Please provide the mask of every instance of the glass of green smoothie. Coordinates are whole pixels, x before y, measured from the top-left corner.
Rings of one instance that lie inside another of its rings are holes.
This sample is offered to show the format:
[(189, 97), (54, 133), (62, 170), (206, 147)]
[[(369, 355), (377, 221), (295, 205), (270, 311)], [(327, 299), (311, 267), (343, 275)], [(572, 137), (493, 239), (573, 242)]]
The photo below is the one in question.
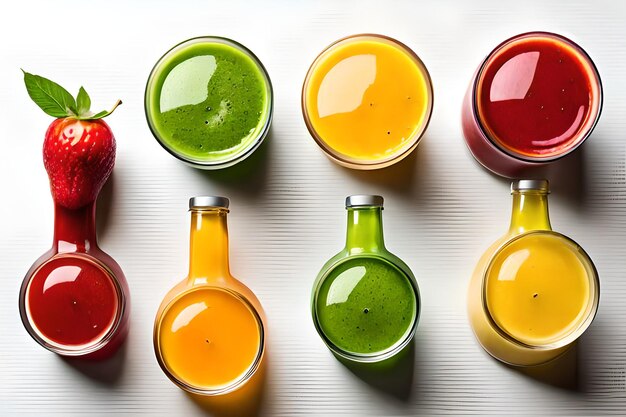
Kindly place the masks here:
[(400, 259), (388, 251), (384, 244), (382, 222), (383, 197), (370, 195), (352, 195), (345, 200), (348, 214), (346, 247), (327, 262), (318, 275), (313, 288), (312, 305), (313, 321), (318, 332), (331, 351), (343, 358), (357, 362), (377, 362), (390, 358), (409, 344), (416, 331), (420, 308), (419, 289), (415, 278), (409, 267)]
[(218, 169), (231, 166), (243, 160), (256, 150), (267, 135), (271, 123), (273, 110), (273, 91), (269, 76), (259, 59), (243, 45), (226, 38), (208, 36), (189, 39), (173, 47), (157, 62), (148, 79), (145, 94), (145, 108), (148, 124), (153, 134), (163, 148), (180, 160), (194, 167), (205, 169)]

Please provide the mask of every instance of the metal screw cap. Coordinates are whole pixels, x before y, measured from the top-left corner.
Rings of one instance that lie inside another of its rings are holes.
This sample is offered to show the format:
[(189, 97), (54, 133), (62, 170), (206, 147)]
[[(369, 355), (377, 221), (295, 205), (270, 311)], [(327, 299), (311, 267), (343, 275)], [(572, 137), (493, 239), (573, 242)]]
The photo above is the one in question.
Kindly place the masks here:
[(347, 197), (345, 203), (346, 208), (361, 207), (383, 207), (384, 200), (382, 196), (376, 195), (353, 195)]
[(529, 180), (518, 180), (511, 183), (511, 192), (520, 191), (532, 191), (549, 192), (549, 184), (548, 180), (542, 179), (536, 180), (538, 179), (533, 179)]
[(189, 199), (189, 209), (195, 209), (218, 208), (229, 209), (229, 199), (225, 197), (217, 196), (196, 196)]

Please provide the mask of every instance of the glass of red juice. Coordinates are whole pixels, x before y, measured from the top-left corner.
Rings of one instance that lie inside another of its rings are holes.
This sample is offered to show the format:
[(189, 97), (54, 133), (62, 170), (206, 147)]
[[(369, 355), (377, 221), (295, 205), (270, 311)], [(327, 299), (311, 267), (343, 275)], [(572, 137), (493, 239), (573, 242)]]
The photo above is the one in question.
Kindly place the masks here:
[(512, 37), (499, 45), (485, 58), (474, 75), (465, 96), (462, 109), (462, 126), (465, 139), (472, 154), (478, 162), (491, 171), (502, 176), (513, 178), (537, 175), (537, 168), (544, 166), (569, 154), (579, 147), (590, 135), (600, 116), (602, 104), (602, 87), (600, 77), (594, 63), (584, 50), (572, 41), (560, 35), (546, 32), (529, 32)]
[(83, 207), (73, 210), (55, 203), (54, 237), (52, 248), (41, 256), (29, 269), (21, 287), (19, 306), (22, 321), (29, 334), (42, 346), (59, 355), (92, 359), (105, 359), (113, 355), (123, 342), (128, 332), (129, 314), (129, 289), (122, 270), (115, 260), (98, 247), (96, 236), (95, 205), (94, 201)]

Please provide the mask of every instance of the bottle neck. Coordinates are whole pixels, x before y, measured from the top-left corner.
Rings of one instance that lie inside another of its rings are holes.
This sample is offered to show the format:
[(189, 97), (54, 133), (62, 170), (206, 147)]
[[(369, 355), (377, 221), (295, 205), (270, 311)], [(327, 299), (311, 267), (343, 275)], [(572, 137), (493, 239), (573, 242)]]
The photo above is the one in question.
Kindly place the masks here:
[(59, 253), (74, 252), (86, 252), (93, 248), (97, 247), (96, 229), (95, 210), (96, 208), (95, 201), (85, 206), (77, 209), (70, 209), (55, 203), (54, 231), (53, 244), (54, 249)]
[(229, 264), (229, 254), (227, 220), (227, 209), (213, 209), (209, 210), (191, 210), (190, 246), (189, 279), (192, 284), (213, 283), (226, 280), (230, 277)]
[(513, 192), (513, 202), (511, 220), (509, 232), (513, 234), (517, 234), (532, 230), (551, 230), (548, 207), (548, 200), (546, 191), (534, 191)]
[(358, 208), (348, 208), (348, 221), (347, 228), (346, 249), (352, 252), (373, 252), (385, 250), (382, 223), (382, 207), (360, 207)]

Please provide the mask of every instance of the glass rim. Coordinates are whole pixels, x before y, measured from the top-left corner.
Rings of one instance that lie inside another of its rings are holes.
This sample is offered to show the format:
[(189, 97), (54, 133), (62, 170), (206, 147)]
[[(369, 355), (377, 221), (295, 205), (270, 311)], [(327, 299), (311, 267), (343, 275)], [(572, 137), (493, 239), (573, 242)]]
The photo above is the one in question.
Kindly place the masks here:
[[(265, 326), (259, 313), (249, 300), (242, 294), (234, 290), (227, 288), (214, 285), (204, 284), (191, 287), (179, 293), (169, 301), (155, 320), (153, 336), (153, 344), (158, 364), (167, 377), (176, 385), (183, 390), (190, 393), (205, 396), (213, 396), (225, 394), (235, 391), (249, 381), (259, 368), (263, 357), (265, 353)], [(243, 303), (253, 316), (257, 324), (259, 331), (259, 347), (253, 362), (250, 365), (245, 372), (235, 379), (230, 384), (219, 386), (213, 389), (192, 385), (177, 376), (175, 372), (168, 367), (164, 358), (160, 337), (162, 321), (165, 315), (173, 305), (183, 297), (195, 291), (200, 291), (205, 290), (222, 291), (234, 297), (239, 301)]]
[[(572, 239), (558, 232), (550, 230), (531, 230), (515, 236), (501, 244), (493, 254), (482, 275), (481, 292), (481, 303), (483, 311), (491, 328), (495, 330), (498, 335), (514, 345), (525, 348), (538, 351), (549, 351), (559, 349), (569, 345), (575, 341), (586, 331), (593, 321), (597, 313), (600, 293), (599, 276), (595, 265), (590, 257), (584, 249), (576, 242)], [(577, 326), (572, 328), (570, 332), (566, 334), (557, 340), (549, 343), (527, 343), (517, 339), (500, 326), (498, 324), (491, 313), (487, 303), (486, 284), (487, 279), (495, 259), (505, 248), (519, 240), (532, 235), (550, 235), (563, 240), (576, 248), (580, 259), (585, 263), (589, 281), (590, 293), (584, 317), (580, 321)]]
[[(485, 138), (500, 151), (513, 158), (528, 163), (546, 163), (556, 161), (572, 153), (582, 145), (593, 132), (600, 118), (603, 108), (604, 95), (601, 78), (598, 70), (594, 62), (588, 54), (582, 47), (572, 40), (562, 35), (553, 32), (545, 31), (528, 31), (512, 36), (501, 42), (497, 46), (491, 50), (481, 63), (472, 81), (472, 101), (471, 99), (472, 115), (475, 123)], [(592, 102), (591, 108), (595, 113), (594, 119), (580, 134), (573, 144), (561, 152), (554, 155), (544, 156), (545, 157), (525, 155), (507, 148), (501, 144), (491, 136), (485, 127), (478, 112), (478, 86), (481, 81), (487, 66), (495, 55), (504, 48), (510, 44), (519, 40), (532, 37), (543, 38), (548, 38), (566, 44), (579, 55), (582, 60), (589, 66), (590, 71), (597, 84), (598, 98)]]
[[(273, 86), (267, 70), (261, 61), (252, 51), (242, 44), (230, 38), (210, 35), (189, 38), (178, 43), (166, 51), (155, 63), (148, 77), (144, 93), (144, 112), (150, 131), (159, 144), (171, 155), (190, 166), (203, 169), (218, 169), (230, 167), (250, 156), (264, 141), (270, 130), (274, 109), (274, 99)], [(251, 140), (247, 147), (243, 148), (238, 152), (223, 159), (211, 160), (197, 159), (181, 153), (172, 148), (166, 143), (153, 122), (149, 109), (151, 105), (150, 101), (153, 88), (154, 78), (163, 63), (167, 58), (191, 45), (199, 43), (217, 43), (231, 47), (247, 56), (257, 67), (262, 76), (265, 85), (267, 98), (266, 113), (263, 124), (255, 138)]]
[[(326, 273), (317, 280), (313, 290), (313, 296), (311, 306), (312, 316), (315, 328), (317, 332), (331, 352), (343, 358), (354, 362), (365, 363), (371, 363), (380, 362), (394, 356), (403, 350), (413, 339), (416, 333), (421, 311), (420, 304), (420, 295), (419, 290), (415, 281), (397, 266), (382, 256), (368, 253), (348, 256), (335, 262), (326, 269)], [(415, 298), (416, 305), (414, 314), (412, 318), (412, 322), (400, 339), (389, 347), (381, 351), (370, 353), (351, 352), (338, 346), (327, 337), (318, 318), (317, 307), (318, 295), (322, 284), (329, 275), (331, 271), (343, 263), (357, 258), (373, 258), (384, 262), (392, 266), (401, 273), (410, 284)]]
[[(98, 259), (86, 253), (59, 253), (44, 262), (40, 265), (31, 273), (25, 279), (20, 292), (20, 298), (19, 307), (21, 319), (24, 326), (29, 334), (35, 341), (48, 350), (59, 355), (69, 357), (74, 357), (85, 356), (98, 351), (105, 347), (117, 334), (120, 328), (126, 309), (126, 297), (120, 283), (115, 274), (109, 267)], [(117, 307), (114, 319), (108, 330), (92, 342), (79, 345), (65, 345), (55, 342), (43, 334), (37, 327), (31, 316), (28, 299), (32, 278), (46, 265), (53, 261), (68, 258), (74, 259), (79, 258), (89, 263), (93, 264), (111, 280), (116, 291), (117, 301)]]
[[(375, 169), (387, 167), (402, 160), (414, 151), (423, 138), (431, 119), (434, 105), (434, 94), (431, 76), (426, 66), (419, 56), (407, 45), (396, 39), (385, 35), (372, 33), (360, 33), (343, 37), (331, 43), (318, 54), (308, 69), (305, 78), (301, 91), (301, 108), (306, 127), (312, 137), (327, 157), (338, 164), (349, 168), (362, 169)], [(306, 102), (307, 92), (310, 80), (322, 59), (340, 45), (356, 40), (371, 38), (377, 41), (390, 44), (402, 51), (417, 65), (426, 82), (427, 106), (424, 121), (418, 130), (413, 133), (410, 140), (393, 154), (384, 158), (372, 160), (354, 158), (333, 150), (317, 132), (312, 123)]]

